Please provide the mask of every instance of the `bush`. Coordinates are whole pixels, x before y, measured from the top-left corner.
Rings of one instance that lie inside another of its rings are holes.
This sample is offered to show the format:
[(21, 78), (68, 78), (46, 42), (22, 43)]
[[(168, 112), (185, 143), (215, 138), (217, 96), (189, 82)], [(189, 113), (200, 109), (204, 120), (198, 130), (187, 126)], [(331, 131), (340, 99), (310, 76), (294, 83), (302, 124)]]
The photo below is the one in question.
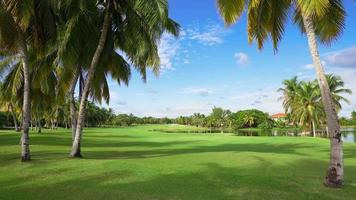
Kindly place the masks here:
[(273, 128), (273, 124), (267, 121), (264, 122), (258, 125), (258, 128), (263, 129), (272, 129)]

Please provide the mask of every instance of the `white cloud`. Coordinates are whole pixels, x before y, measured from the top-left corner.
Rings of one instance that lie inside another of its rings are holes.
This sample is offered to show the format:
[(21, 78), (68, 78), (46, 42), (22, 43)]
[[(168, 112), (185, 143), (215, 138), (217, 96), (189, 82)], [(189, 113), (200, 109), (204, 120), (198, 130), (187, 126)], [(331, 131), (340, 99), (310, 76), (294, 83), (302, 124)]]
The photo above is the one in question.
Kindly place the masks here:
[(203, 97), (205, 97), (213, 93), (213, 91), (207, 88), (193, 87), (191, 88), (184, 88), (181, 93), (184, 94), (197, 94)]
[(356, 68), (356, 46), (355, 46), (348, 48), (333, 52), (328, 53), (323, 56), (323, 58), (328, 66), (344, 68)]
[(234, 110), (253, 109), (257, 109), (261, 110), (270, 114), (281, 112), (283, 112), (282, 104), (280, 100), (279, 99), (282, 95), (276, 90), (280, 87), (278, 86), (269, 86), (264, 88), (256, 90), (239, 93), (238, 95), (230, 97), (230, 99), (234, 101), (236, 106), (235, 106)]
[(166, 34), (164, 34), (159, 44), (158, 51), (160, 59), (161, 65), (161, 70), (174, 70), (173, 64), (172, 62), (173, 58), (177, 55), (177, 52), (180, 46), (180, 45), (179, 41), (174, 38), (173, 36)]
[(308, 69), (306, 70), (313, 69), (314, 69), (314, 65), (312, 64), (307, 64), (303, 66), (303, 69)]
[(225, 36), (227, 32), (224, 27), (220, 25), (215, 23), (212, 23), (200, 29), (197, 25), (193, 28), (189, 28), (186, 30), (187, 36), (188, 39), (195, 40), (204, 45), (211, 46), (215, 45), (222, 44), (224, 41), (223, 37)]
[(188, 116), (193, 114), (194, 113), (199, 113), (206, 114), (210, 113), (211, 110), (213, 106), (208, 104), (200, 103), (191, 103), (187, 104), (181, 104), (175, 105), (161, 109), (154, 111), (156, 112), (149, 113), (145, 113), (145, 114), (153, 116), (157, 116), (161, 117), (163, 116), (170, 117), (174, 118), (180, 116)]
[(246, 54), (242, 52), (238, 52), (234, 54), (234, 57), (237, 63), (241, 66), (246, 66), (249, 62), (249, 56)]

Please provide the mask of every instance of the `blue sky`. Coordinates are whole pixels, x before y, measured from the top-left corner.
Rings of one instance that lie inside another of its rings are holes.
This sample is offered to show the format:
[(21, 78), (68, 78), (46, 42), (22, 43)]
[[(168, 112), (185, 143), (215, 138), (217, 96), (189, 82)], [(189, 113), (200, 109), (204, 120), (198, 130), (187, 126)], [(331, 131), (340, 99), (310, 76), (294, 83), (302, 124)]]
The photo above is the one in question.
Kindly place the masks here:
[[(270, 42), (267, 42), (263, 50), (259, 51), (255, 44), (248, 45), (246, 30), (246, 18), (242, 17), (237, 24), (231, 27), (225, 27), (217, 12), (215, 0), (169, 0), (170, 16), (182, 25), (181, 36), (177, 39), (167, 35), (162, 38), (159, 49), (161, 60), (161, 73), (159, 77), (149, 74), (147, 83), (143, 83), (138, 73), (133, 71), (132, 77), (129, 86), (118, 86), (114, 81), (110, 81), (111, 99), (109, 106), (113, 108), (118, 113), (131, 113), (140, 116), (176, 117), (180, 115), (189, 115), (195, 112), (209, 113), (213, 106), (221, 107), (235, 111), (243, 109), (256, 108), (271, 113), (282, 112), (281, 101), (277, 99), (281, 96), (276, 90), (280, 87), (283, 80), (297, 75), (302, 80), (309, 80), (315, 77), (307, 43), (306, 37), (301, 34), (294, 24), (289, 23), (279, 48), (278, 53), (274, 53)], [(348, 87), (353, 90), (355, 94), (347, 96), (353, 103), (344, 105), (341, 115), (348, 116), (356, 107), (356, 12), (356, 4), (351, 1), (345, 1), (347, 12), (346, 29), (340, 38), (330, 46), (320, 46), (320, 52), (327, 71), (342, 76)]]

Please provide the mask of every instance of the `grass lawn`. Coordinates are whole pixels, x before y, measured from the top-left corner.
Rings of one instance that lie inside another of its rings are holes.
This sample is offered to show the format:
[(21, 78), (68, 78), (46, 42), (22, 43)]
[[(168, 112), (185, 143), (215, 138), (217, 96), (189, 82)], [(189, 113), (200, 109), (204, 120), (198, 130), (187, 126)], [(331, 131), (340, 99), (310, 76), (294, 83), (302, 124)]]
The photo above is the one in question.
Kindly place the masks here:
[(67, 157), (70, 150), (71, 139), (69, 130), (62, 129), (55, 131), (44, 130), (43, 134), (31, 133), (31, 140), (32, 162), (22, 164), (19, 160), (19, 134), (11, 131), (0, 131), (0, 199), (153, 199), (203, 199), (289, 199), (356, 199), (356, 144), (344, 144), (345, 168), (345, 186), (341, 189), (333, 189), (325, 188), (322, 183), (328, 163), (329, 149), (329, 141), (325, 139), (304, 137), (242, 137), (218, 134), (203, 134), (165, 133), (148, 131), (154, 129), (166, 129), (164, 125), (125, 128), (108, 129), (86, 129), (83, 140), (83, 159), (71, 159)]

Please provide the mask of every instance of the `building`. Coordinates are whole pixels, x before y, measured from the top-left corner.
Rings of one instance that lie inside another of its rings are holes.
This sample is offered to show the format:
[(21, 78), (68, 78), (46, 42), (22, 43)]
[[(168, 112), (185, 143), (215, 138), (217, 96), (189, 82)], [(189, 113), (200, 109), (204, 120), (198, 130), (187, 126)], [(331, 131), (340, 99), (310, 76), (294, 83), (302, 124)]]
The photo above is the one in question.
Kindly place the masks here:
[(283, 121), (287, 119), (287, 114), (283, 113), (277, 113), (272, 115), (271, 114), (271, 118), (276, 121), (281, 120)]

